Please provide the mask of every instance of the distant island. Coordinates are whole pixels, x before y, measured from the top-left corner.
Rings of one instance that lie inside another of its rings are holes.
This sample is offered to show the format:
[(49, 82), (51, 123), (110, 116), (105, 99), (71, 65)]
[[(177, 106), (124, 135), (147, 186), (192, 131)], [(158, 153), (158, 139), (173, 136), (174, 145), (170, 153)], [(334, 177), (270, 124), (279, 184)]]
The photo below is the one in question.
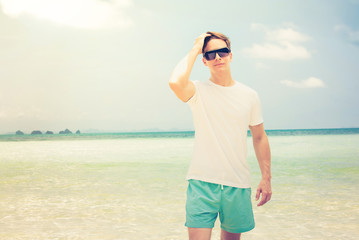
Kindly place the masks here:
[(60, 130), (59, 134), (72, 134), (72, 133), (69, 129), (65, 129), (67, 130), (61, 131)]
[(35, 130), (31, 132), (31, 136), (32, 135), (42, 134), (42, 132), (38, 130)]
[[(33, 130), (31, 133), (31, 135), (39, 135), (43, 134), (42, 131), (38, 130)], [(68, 129), (63, 130), (65, 131), (59, 131), (59, 134), (74, 134)], [(15, 134), (18, 135), (24, 135), (24, 132), (20, 130), (17, 130)], [(45, 133), (45, 134), (50, 135), (55, 133), (52, 131), (47, 130)], [(76, 134), (81, 134), (80, 130), (78, 130), (77, 129)]]

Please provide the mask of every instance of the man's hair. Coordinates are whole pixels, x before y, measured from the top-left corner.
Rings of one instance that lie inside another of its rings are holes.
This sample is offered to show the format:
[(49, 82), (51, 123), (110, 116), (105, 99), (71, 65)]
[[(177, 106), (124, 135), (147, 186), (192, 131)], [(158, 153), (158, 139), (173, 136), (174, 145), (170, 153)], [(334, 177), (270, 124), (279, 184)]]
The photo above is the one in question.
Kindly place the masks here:
[(223, 34), (222, 33), (214, 32), (208, 32), (206, 33), (211, 35), (209, 36), (207, 36), (204, 41), (204, 43), (202, 49), (202, 53), (204, 53), (204, 51), (209, 41), (213, 39), (220, 39), (224, 41), (225, 41), (226, 44), (229, 50), (231, 51), (230, 42), (229, 38)]

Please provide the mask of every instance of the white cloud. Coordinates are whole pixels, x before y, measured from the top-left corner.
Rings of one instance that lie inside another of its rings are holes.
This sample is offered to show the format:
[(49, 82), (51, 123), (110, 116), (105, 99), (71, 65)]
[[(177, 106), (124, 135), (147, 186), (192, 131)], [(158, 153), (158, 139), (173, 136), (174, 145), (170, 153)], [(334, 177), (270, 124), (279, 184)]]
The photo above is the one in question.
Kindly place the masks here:
[(355, 31), (353, 30), (349, 27), (345, 25), (336, 25), (334, 28), (335, 31), (339, 32), (343, 32), (345, 33), (347, 38), (350, 42), (355, 44), (359, 44), (359, 31)]
[(309, 38), (305, 35), (299, 32), (297, 32), (290, 28), (285, 28), (287, 29), (279, 29), (272, 31), (267, 32), (267, 39), (272, 41), (285, 42), (305, 42), (309, 40)]
[(252, 24), (251, 29), (255, 31), (260, 31), (265, 33), (265, 38), (267, 42), (260, 44), (253, 44), (251, 48), (247, 48), (243, 49), (243, 53), (248, 56), (253, 58), (268, 59), (275, 59), (282, 60), (286, 61), (296, 59), (307, 59), (311, 57), (310, 52), (303, 46), (298, 44), (309, 40), (310, 38), (304, 34), (294, 30), (295, 26), (292, 24), (288, 24), (283, 28), (276, 29), (272, 30), (262, 24)]
[(275, 59), (287, 61), (287, 60), (300, 59), (305, 59), (310, 58), (310, 54), (304, 47), (287, 42), (280, 45), (277, 44), (265, 43), (261, 45), (259, 44), (253, 44), (252, 48), (248, 48), (243, 50), (243, 51), (246, 55), (254, 58), (269, 59)]
[(270, 41), (281, 42), (305, 42), (309, 40), (309, 37), (299, 32), (294, 30), (295, 26), (293, 25), (292, 24), (283, 28), (272, 30), (268, 29), (265, 25), (261, 24), (251, 24), (251, 29), (255, 31), (258, 30), (266, 33), (266, 39)]
[(124, 9), (129, 7), (133, 4), (131, 0), (114, 0), (110, 1), (92, 0), (0, 0), (3, 12), (8, 15), (15, 18), (25, 15), (33, 16), (40, 19), (44, 19), (58, 24), (81, 28), (94, 29), (106, 27), (127, 27), (132, 25), (132, 21), (124, 15)]
[(324, 82), (320, 79), (314, 77), (310, 77), (310, 78), (303, 80), (299, 82), (296, 82), (288, 80), (282, 80), (281, 83), (289, 87), (300, 88), (321, 88), (325, 87), (325, 86)]

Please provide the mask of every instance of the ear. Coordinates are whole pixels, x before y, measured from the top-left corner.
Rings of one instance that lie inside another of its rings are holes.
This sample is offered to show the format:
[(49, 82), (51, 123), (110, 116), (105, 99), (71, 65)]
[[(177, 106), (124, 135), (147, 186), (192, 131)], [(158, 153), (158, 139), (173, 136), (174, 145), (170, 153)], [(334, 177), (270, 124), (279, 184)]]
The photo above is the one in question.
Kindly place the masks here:
[(203, 56), (202, 60), (205, 66), (209, 66), (207, 64), (207, 61)]
[(232, 53), (231, 51), (229, 55), (230, 58), (230, 62), (232, 62)]

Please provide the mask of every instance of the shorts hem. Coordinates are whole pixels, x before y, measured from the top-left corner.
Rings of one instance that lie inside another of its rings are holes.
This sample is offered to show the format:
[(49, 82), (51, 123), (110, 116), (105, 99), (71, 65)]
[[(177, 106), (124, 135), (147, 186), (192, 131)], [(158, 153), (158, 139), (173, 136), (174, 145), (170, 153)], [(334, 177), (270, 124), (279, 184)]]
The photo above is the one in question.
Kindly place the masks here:
[(221, 226), (221, 230), (222, 229), (228, 232), (233, 233), (242, 233), (250, 231), (254, 229), (255, 227), (255, 225), (253, 225), (251, 226), (246, 228), (242, 228), (232, 229)]
[(186, 227), (191, 228), (210, 228), (210, 229), (214, 228), (214, 223), (213, 225), (209, 225), (208, 223), (208, 225), (202, 224), (188, 224), (186, 221), (185, 225)]

